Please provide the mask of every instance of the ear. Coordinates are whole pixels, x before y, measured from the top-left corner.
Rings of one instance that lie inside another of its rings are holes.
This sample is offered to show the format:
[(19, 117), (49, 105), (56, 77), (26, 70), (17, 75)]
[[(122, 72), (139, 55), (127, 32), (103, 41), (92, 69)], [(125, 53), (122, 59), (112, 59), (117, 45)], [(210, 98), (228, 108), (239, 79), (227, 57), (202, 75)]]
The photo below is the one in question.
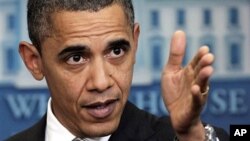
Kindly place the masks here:
[(139, 37), (140, 31), (140, 27), (138, 23), (135, 23), (134, 26), (133, 37), (134, 35), (134, 41), (136, 49), (137, 49)]
[(23, 61), (27, 68), (31, 73), (36, 80), (42, 80), (44, 76), (43, 74), (42, 67), (42, 63), (41, 56), (38, 51), (35, 47), (35, 46), (27, 42), (23, 42), (25, 41), (21, 42), (20, 41), (19, 48), (19, 53), (22, 58)]
[[(134, 28), (133, 35), (134, 41), (135, 53), (137, 51), (139, 38), (140, 32), (140, 27), (138, 23), (136, 23), (134, 24)], [(135, 64), (136, 60), (135, 62), (136, 58), (134, 61)]]

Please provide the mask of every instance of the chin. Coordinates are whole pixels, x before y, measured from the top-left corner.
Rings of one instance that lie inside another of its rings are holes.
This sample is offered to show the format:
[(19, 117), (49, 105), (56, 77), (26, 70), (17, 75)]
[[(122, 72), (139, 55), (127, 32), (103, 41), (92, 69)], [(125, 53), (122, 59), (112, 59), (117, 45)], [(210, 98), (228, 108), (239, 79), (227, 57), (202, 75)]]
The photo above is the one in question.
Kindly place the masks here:
[(85, 138), (86, 136), (91, 138), (92, 137), (101, 137), (105, 136), (110, 135), (115, 132), (118, 127), (118, 124), (114, 125), (109, 125), (103, 124), (103, 126), (100, 122), (100, 125), (99, 123), (97, 127), (95, 124), (95, 127), (91, 127), (87, 128), (87, 131), (85, 131)]

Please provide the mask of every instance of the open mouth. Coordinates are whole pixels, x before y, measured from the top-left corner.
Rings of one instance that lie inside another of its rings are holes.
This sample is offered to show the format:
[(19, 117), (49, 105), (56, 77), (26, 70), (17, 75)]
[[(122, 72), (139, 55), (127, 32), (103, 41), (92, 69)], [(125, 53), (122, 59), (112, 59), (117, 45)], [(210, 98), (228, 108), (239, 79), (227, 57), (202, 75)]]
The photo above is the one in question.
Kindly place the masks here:
[(104, 102), (98, 102), (83, 106), (81, 107), (85, 108), (90, 115), (95, 118), (105, 118), (112, 114), (115, 108), (116, 102), (117, 104), (118, 99), (110, 99), (112, 100), (107, 100)]

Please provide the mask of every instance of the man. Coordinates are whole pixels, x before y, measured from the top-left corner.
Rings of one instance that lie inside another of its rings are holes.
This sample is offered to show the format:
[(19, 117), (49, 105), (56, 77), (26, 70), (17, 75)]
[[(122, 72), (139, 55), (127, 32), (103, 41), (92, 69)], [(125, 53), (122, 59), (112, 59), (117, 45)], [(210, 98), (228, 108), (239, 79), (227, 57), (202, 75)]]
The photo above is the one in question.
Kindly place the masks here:
[[(116, 141), (131, 140), (138, 141), (173, 140), (176, 138), (181, 141), (199, 141), (208, 140), (204, 126), (200, 119), (200, 114), (207, 98), (209, 78), (212, 74), (213, 69), (212, 65), (214, 58), (207, 47), (201, 47), (194, 58), (186, 67), (180, 68), (185, 50), (185, 34), (181, 31), (177, 31), (173, 36), (168, 62), (162, 73), (162, 93), (164, 102), (170, 114), (170, 118), (158, 118), (137, 108), (127, 101), (129, 94), (135, 61), (138, 40), (140, 28), (138, 24), (134, 22), (134, 14), (131, 0), (28, 0), (28, 26), (30, 38), (33, 44), (26, 42), (21, 42), (19, 48), (20, 54), (26, 66), (36, 80), (46, 79), (51, 96), (48, 105), (47, 113), (41, 121), (29, 129), (7, 140), (16, 141), (20, 140), (31, 141), (37, 141), (41, 140), (50, 141), (70, 141), (77, 138), (87, 140)], [(227, 135), (220, 129), (216, 129), (217, 136), (221, 140), (227, 140)]]

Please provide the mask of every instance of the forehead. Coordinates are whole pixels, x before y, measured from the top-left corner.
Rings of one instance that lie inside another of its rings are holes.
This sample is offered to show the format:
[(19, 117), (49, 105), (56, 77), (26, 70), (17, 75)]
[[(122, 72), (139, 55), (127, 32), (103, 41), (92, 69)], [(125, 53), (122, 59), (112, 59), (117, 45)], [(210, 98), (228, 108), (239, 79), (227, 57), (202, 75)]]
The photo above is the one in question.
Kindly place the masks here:
[(121, 6), (115, 4), (111, 6), (107, 7), (95, 12), (93, 11), (61, 11), (57, 12), (52, 15), (53, 27), (54, 28), (56, 32), (54, 33), (59, 34), (69, 34), (75, 32), (94, 34), (102, 34), (97, 32), (112, 32), (107, 30), (111, 29), (114, 30), (118, 30), (122, 28), (126, 28), (127, 29), (129, 28), (129, 24), (127, 19)]

